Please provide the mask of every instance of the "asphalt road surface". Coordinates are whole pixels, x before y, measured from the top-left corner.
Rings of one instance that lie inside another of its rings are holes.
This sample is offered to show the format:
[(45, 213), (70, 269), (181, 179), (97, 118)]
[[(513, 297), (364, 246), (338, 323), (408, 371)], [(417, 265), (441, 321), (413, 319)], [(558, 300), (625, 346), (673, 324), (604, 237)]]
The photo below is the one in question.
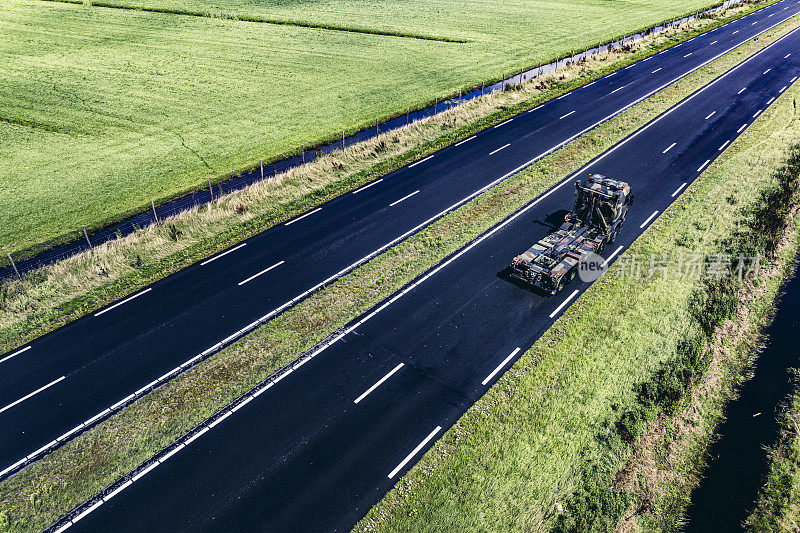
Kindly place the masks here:
[[(391, 245), (449, 209), (618, 112), (799, 11), (797, 2), (785, 0), (601, 79), (386, 176), (354, 192), (343, 195), (302, 216), (260, 234), (214, 258), (198, 263), (102, 310), (78, 320), (0, 357), (0, 480), (175, 376), (221, 345), (232, 342), (248, 327), (293, 303), (359, 261)], [(721, 108), (711, 125), (727, 116)], [(515, 251), (528, 242), (523, 237), (515, 242)], [(753, 90), (736, 98), (749, 98)], [(669, 157), (681, 152), (677, 146)]]
[[(576, 280), (555, 298), (542, 297), (501, 277), (511, 258), (548, 233), (550, 224), (573, 204), (572, 177), (547, 192), (520, 212), (361, 319), (304, 364), (162, 460), (89, 510), (72, 516), (74, 530), (210, 530), (341, 531), (350, 528), (552, 323), (588, 285)], [(266, 232), (235, 252), (205, 266), (199, 265), (155, 285), (152, 291), (112, 311), (65, 328), (78, 343), (100, 342), (109, 352), (84, 354), (69, 348), (70, 360), (32, 350), (19, 358), (40, 373), (39, 357), (61, 366), (42, 381), (65, 374), (67, 378), (2, 415), (15, 415), (9, 427), (47, 427), (38, 417), (55, 404), (62, 406), (47, 422), (51, 425), (91, 396), (123, 394), (177, 363), (162, 361), (185, 343), (197, 348), (217, 339), (211, 335), (198, 345), (192, 339), (233, 320), (244, 312), (257, 313), (292, 294), (268, 299), (286, 284), (302, 291), (306, 285), (293, 282), (338, 256), (357, 257), (474, 189), (498, 177), (563, 138), (585, 126), (565, 123), (570, 117), (590, 125), (617, 106), (661, 84), (653, 78), (670, 68), (674, 77), (692, 61), (704, 61), (744, 37), (798, 9), (797, 3), (782, 2), (712, 33), (697, 38), (481, 134), (469, 142), (436, 153), (434, 158), (386, 177), (381, 183), (337, 200), (294, 224)], [(592, 162), (578, 174), (599, 173), (629, 182), (636, 196), (623, 232), (608, 253), (615, 258), (800, 74), (800, 33), (797, 29), (736, 67)], [(131, 313), (151, 326), (124, 336), (131, 325)], [(237, 283), (280, 261), (284, 263), (246, 283), (242, 294)], [(138, 347), (153, 336), (172, 349)], [(195, 317), (184, 333), (174, 333), (185, 316)], [(20, 437), (17, 433), (2, 438), (13, 446)], [(132, 352), (122, 356), (119, 342)]]

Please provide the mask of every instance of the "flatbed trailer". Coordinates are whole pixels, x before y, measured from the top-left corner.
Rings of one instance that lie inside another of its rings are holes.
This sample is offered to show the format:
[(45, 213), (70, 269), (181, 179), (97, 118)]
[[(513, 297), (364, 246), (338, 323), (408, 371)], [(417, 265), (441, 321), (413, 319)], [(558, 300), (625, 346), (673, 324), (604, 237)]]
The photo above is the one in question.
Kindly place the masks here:
[(597, 174), (575, 183), (576, 202), (572, 212), (568, 213), (563, 224), (555, 231), (543, 238), (522, 254), (514, 258), (511, 265), (511, 276), (553, 295), (557, 294), (577, 275), (580, 264), (592, 254), (601, 254), (607, 245), (615, 240), (624, 223), (628, 208), (633, 202), (630, 186), (626, 183)]

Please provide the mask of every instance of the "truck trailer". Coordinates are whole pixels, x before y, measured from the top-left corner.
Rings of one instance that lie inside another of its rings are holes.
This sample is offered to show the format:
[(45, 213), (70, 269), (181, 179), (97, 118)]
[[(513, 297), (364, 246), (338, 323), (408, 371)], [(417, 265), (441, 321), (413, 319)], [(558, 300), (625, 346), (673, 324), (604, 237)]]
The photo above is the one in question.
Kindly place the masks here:
[(607, 245), (615, 240), (624, 223), (628, 208), (633, 202), (630, 186), (624, 182), (608, 178), (599, 174), (595, 174), (575, 183), (576, 200), (573, 210), (565, 216), (565, 221), (557, 230), (547, 235), (522, 254), (514, 258), (511, 265), (511, 276), (552, 295), (559, 293), (577, 275), (580, 265), (591, 254), (601, 254)]

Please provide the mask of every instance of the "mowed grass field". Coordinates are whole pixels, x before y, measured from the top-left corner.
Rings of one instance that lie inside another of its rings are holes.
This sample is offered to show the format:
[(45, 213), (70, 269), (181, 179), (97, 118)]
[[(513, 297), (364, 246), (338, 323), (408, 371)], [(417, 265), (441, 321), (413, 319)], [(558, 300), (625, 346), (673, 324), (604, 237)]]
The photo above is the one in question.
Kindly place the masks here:
[[(290, 2), (245, 0), (140, 0), (138, 7), (194, 11), (212, 15), (204, 17), (35, 0), (5, 0), (0, 6), (0, 189), (0, 251), (22, 254), (77, 234), (82, 224), (95, 228), (149, 206), (150, 199), (164, 199), (203, 185), (207, 176), (218, 179), (293, 150), (397, 112), (553, 56), (711, 3), (707, 0), (603, 0), (486, 2), (339, 0)], [(420, 34), (467, 41), (460, 43), (235, 20), (234, 16), (360, 28), (374, 31)]]

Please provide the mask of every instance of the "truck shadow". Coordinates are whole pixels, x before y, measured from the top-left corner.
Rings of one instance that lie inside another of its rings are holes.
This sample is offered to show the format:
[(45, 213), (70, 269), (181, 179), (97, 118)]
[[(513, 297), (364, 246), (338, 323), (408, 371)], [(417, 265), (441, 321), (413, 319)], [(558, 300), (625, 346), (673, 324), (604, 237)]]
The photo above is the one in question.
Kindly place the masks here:
[(569, 212), (569, 210), (561, 209), (547, 215), (544, 219), (537, 219), (532, 223), (546, 227), (551, 232), (556, 230), (564, 223), (565, 217)]

